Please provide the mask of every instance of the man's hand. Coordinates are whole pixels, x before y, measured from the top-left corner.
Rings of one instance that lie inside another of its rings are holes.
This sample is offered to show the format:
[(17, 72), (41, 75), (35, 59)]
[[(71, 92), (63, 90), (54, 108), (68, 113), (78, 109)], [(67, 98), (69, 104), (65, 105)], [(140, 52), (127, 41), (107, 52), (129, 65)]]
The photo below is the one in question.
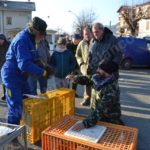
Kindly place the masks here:
[(66, 78), (68, 80), (72, 80), (72, 81), (76, 79), (76, 76), (74, 75), (67, 75)]
[(73, 131), (77, 131), (78, 132), (84, 129), (85, 128), (83, 123), (81, 122), (77, 124), (72, 128)]
[(47, 73), (48, 78), (49, 76), (54, 75), (55, 71), (56, 70), (52, 67), (48, 65), (45, 67), (45, 69)]
[(50, 66), (46, 66), (43, 74), (43, 77), (47, 79), (51, 76), (54, 75), (55, 71), (54, 68), (53, 68)]
[(42, 61), (38, 59), (39, 60), (35, 60), (34, 63), (35, 64), (39, 67), (44, 68), (45, 68), (45, 65)]

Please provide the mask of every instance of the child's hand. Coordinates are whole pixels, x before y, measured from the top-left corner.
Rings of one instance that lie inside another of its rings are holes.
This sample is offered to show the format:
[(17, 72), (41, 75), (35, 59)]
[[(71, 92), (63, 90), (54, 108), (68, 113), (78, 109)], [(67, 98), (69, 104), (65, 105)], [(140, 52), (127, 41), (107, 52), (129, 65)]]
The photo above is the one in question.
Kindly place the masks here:
[(66, 78), (68, 80), (75, 80), (75, 75), (67, 75)]
[(83, 123), (81, 123), (83, 122), (79, 123), (71, 129), (74, 131), (77, 131), (78, 132), (84, 129), (85, 128)]

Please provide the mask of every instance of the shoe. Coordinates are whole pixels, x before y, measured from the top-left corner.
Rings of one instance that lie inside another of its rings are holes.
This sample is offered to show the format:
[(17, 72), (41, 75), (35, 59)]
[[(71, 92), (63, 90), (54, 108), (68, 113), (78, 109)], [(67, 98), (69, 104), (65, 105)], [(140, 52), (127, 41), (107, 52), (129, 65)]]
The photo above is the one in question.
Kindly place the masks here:
[(87, 100), (83, 100), (81, 103), (82, 106), (90, 106), (90, 100), (88, 98)]

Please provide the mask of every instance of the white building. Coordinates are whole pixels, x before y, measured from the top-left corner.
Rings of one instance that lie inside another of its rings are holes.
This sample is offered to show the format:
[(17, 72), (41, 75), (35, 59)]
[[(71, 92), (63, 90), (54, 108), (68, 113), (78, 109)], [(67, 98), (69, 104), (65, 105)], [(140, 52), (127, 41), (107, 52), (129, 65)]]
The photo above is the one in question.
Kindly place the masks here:
[(31, 20), (32, 16), (32, 11), (35, 11), (35, 3), (33, 2), (26, 2), (8, 1), (0, 1), (0, 32), (5, 34), (8, 37), (12, 37), (21, 30), (26, 27), (28, 22)]
[(149, 36), (150, 38), (150, 2), (148, 2), (140, 6), (144, 7), (142, 8), (146, 10), (147, 10), (146, 13), (148, 17), (147, 19), (143, 19), (139, 21), (139, 32), (138, 36), (141, 37)]
[(138, 36), (141, 37), (143, 37), (150, 36), (150, 20), (148, 19), (149, 20), (142, 19), (144, 20), (139, 21), (139, 32)]
[(58, 31), (52, 30), (47, 30), (47, 39), (49, 43), (50, 47), (50, 51), (51, 49), (53, 51), (55, 47), (56, 41), (56, 32)]
[(126, 11), (127, 9), (129, 13), (130, 12), (131, 15), (132, 11), (135, 11), (135, 13), (139, 13), (138, 12), (140, 8), (143, 12), (144, 11), (146, 18), (144, 19), (140, 19), (142, 20), (138, 21), (137, 32), (137, 34), (139, 37), (150, 36), (150, 2), (147, 2), (145, 3), (134, 6), (134, 10), (131, 6), (121, 6), (117, 12), (119, 13), (119, 22), (117, 26), (117, 34), (120, 35), (121, 33), (120, 34), (120, 29), (123, 28), (124, 30), (123, 36), (124, 34), (124, 36), (129, 35), (131, 35), (131, 31), (123, 16), (122, 17), (122, 13)]

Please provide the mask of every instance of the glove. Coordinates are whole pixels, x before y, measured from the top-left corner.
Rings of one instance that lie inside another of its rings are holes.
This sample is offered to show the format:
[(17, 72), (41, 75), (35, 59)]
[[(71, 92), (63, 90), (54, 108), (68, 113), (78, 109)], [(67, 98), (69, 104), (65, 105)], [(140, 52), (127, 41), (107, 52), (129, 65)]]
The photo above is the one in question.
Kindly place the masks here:
[(89, 66), (87, 69), (87, 74), (90, 75), (91, 74), (91, 70)]
[(45, 67), (45, 72), (44, 70), (45, 74), (44, 72), (43, 77), (49, 78), (51, 76), (55, 74), (55, 72), (54, 68), (48, 65)]
[(39, 60), (35, 60), (34, 63), (35, 64), (38, 66), (42, 68), (45, 68), (45, 64), (41, 62), (43, 61)]
[(91, 79), (93, 81), (94, 85), (94, 90), (95, 88), (98, 92), (99, 90), (102, 85), (101, 85), (103, 80), (101, 78), (99, 74), (94, 74)]

